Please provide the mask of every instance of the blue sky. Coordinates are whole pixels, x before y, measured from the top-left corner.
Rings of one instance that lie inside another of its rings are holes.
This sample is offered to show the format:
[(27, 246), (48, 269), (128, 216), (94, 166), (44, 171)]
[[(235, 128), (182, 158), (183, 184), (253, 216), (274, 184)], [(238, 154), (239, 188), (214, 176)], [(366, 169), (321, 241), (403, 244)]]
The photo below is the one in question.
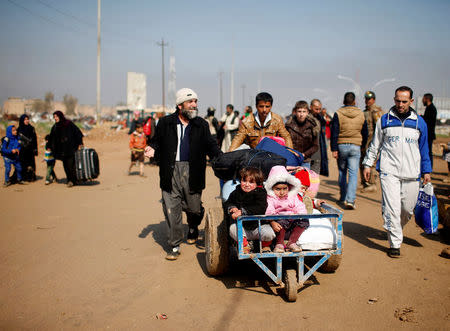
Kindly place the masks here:
[[(176, 57), (177, 88), (190, 87), (198, 93), (201, 114), (210, 104), (218, 108), (218, 72), (223, 70), (223, 86), (224, 104), (230, 103), (230, 79), (232, 44), (234, 48), (235, 67), (234, 102), (237, 109), (242, 109), (242, 85), (246, 84), (244, 100), (247, 105), (256, 94), (259, 80), (262, 89), (271, 93), (275, 99), (274, 110), (286, 115), (297, 100), (321, 98), (332, 113), (339, 106), (344, 93), (354, 88), (353, 83), (336, 77), (340, 75), (357, 80), (363, 91), (372, 88), (377, 81), (395, 77), (395, 82), (384, 83), (375, 89), (379, 104), (386, 108), (392, 105), (393, 90), (400, 85), (410, 85), (417, 95), (430, 92), (437, 96), (450, 96), (450, 19), (450, 1), (314, 1), (156, 1), (132, 0), (128, 1), (102, 0), (102, 104), (113, 105), (120, 101), (126, 101), (126, 71), (142, 72), (147, 75), (148, 94), (147, 99), (148, 106), (161, 103), (161, 48), (155, 44), (163, 37), (169, 44), (166, 54), (166, 70), (170, 53)], [(66, 92), (75, 95), (82, 104), (96, 104), (96, 42), (97, 0), (64, 1), (48, 0), (2, 0), (0, 4), (0, 103), (10, 96), (43, 97), (46, 91), (52, 91), (59, 100)]]

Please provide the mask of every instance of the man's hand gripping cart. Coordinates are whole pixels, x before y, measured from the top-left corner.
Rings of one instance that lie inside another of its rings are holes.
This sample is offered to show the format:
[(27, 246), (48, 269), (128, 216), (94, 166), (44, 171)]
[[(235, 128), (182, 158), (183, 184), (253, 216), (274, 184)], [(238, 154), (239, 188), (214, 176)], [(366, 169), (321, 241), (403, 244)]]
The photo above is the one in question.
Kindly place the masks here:
[[(283, 288), (288, 301), (296, 301), (298, 291), (303, 285), (306, 280), (317, 270), (325, 272), (334, 272), (339, 266), (343, 255), (342, 246), (343, 233), (342, 224), (342, 212), (339, 210), (327, 204), (323, 204), (322, 209), (327, 213), (321, 214), (296, 215), (278, 216), (243, 216), (238, 218), (237, 222), (238, 240), (237, 244), (238, 260), (252, 259), (270, 278), (275, 284)], [(306, 250), (296, 253), (292, 252), (276, 253), (271, 252), (267, 253), (262, 253), (261, 241), (256, 241), (259, 245), (259, 252), (246, 254), (243, 250), (243, 222), (258, 222), (259, 233), (261, 233), (261, 220), (296, 219), (296, 218), (309, 219), (311, 225), (313, 225), (315, 219), (326, 218), (330, 220), (336, 234), (336, 239), (335, 243), (331, 249), (313, 250)], [(228, 234), (228, 226), (221, 208), (212, 208), (207, 212), (205, 230), (206, 265), (209, 274), (213, 276), (218, 276), (223, 274), (228, 270), (230, 255), (230, 249), (229, 244), (232, 240)], [(296, 269), (283, 269), (283, 258), (295, 259), (296, 264)], [(305, 273), (305, 257), (319, 257), (319, 260)], [(275, 270), (273, 271), (262, 261), (265, 259), (275, 259)]]

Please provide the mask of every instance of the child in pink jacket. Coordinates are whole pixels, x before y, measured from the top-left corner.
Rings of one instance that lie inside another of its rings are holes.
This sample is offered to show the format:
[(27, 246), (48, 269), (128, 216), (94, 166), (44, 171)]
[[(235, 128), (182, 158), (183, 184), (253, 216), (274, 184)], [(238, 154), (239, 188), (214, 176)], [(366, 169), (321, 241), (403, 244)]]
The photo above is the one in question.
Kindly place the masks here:
[[(308, 214), (305, 205), (298, 199), (297, 195), (301, 187), (301, 183), (299, 179), (288, 173), (285, 167), (281, 166), (273, 166), (265, 183), (265, 188), (267, 192), (267, 200), (268, 206), (266, 211), (266, 215), (289, 215)], [(287, 246), (288, 250), (292, 252), (300, 252), (301, 248), (296, 243), (300, 236), (309, 225), (309, 221), (304, 219), (287, 219), (272, 221), (271, 225), (276, 234), (276, 245), (274, 251), (276, 253), (281, 253), (285, 251), (284, 242), (285, 237), (288, 236), (289, 240)]]

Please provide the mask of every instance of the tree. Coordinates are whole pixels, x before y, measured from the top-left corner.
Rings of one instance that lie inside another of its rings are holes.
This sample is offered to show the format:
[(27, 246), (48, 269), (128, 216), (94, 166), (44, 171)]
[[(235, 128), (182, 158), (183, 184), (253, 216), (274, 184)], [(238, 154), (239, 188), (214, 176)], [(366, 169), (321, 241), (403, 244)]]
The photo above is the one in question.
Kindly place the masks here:
[(78, 101), (77, 98), (73, 97), (72, 95), (66, 94), (63, 98), (63, 102), (66, 108), (66, 114), (69, 115), (75, 115), (75, 109), (77, 105)]
[(46, 103), (44, 101), (40, 99), (37, 99), (33, 102), (32, 107), (33, 112), (40, 113), (42, 113), (46, 111)]
[(54, 94), (50, 91), (45, 94), (45, 109), (47, 112), (51, 112), (53, 109)]

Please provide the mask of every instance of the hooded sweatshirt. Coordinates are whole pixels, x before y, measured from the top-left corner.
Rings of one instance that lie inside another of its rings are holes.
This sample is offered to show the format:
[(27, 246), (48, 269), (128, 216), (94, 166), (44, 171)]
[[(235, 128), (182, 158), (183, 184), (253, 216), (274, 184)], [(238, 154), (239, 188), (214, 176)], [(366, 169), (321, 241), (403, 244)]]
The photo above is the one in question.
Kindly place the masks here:
[(16, 160), (20, 157), (18, 153), (12, 153), (12, 150), (17, 149), (20, 151), (21, 147), (19, 141), (18, 136), (12, 134), (12, 129), (15, 125), (10, 125), (9, 127), (8, 125), (6, 132), (6, 136), (2, 143), (1, 151), (4, 156), (5, 157), (12, 160)]
[[(266, 211), (266, 215), (287, 215), (308, 214), (305, 205), (298, 199), (297, 195), (301, 187), (301, 183), (299, 179), (288, 173), (284, 166), (273, 166), (270, 172), (267, 181), (265, 182), (265, 186), (267, 193), (267, 202), (268, 206)], [(276, 196), (273, 190), (273, 186), (281, 182), (289, 184), (289, 191), (286, 197), (281, 199)]]

